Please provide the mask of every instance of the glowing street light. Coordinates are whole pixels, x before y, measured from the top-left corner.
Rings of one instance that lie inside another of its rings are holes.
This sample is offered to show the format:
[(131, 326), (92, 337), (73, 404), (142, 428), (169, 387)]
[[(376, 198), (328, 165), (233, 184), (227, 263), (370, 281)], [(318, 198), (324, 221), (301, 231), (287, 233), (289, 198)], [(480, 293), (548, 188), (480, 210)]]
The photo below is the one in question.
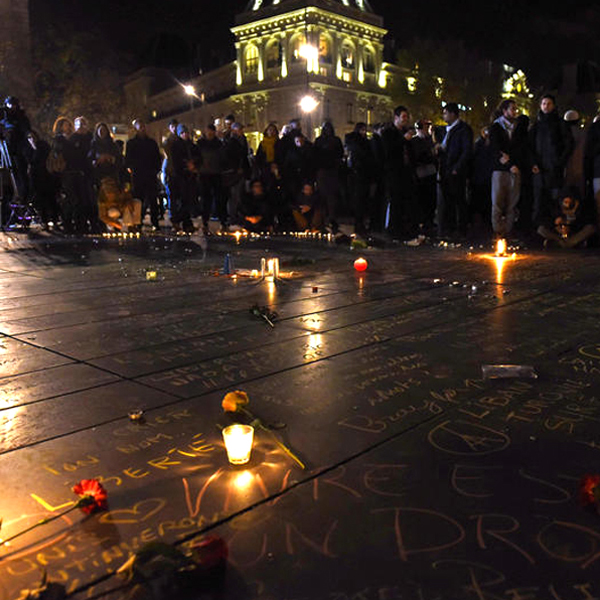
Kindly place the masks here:
[(187, 95), (192, 96), (196, 96), (196, 91), (194, 86), (190, 84), (186, 85), (183, 85), (183, 89), (186, 94)]
[(312, 113), (317, 107), (319, 103), (312, 95), (308, 94), (301, 99), (299, 104), (301, 109), (304, 113)]

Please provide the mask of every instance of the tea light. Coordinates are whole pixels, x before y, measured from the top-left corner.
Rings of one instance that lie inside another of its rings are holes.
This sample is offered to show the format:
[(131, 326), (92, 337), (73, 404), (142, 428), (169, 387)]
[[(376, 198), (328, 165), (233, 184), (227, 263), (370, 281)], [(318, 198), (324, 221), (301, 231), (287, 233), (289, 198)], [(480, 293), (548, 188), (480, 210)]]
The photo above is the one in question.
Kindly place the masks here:
[(157, 278), (157, 272), (155, 271), (146, 271), (146, 279), (149, 281), (155, 281)]
[(363, 272), (367, 270), (368, 264), (367, 260), (361, 257), (357, 259), (356, 259), (354, 263), (354, 267), (356, 271), (361, 272)]
[(249, 462), (252, 449), (254, 429), (252, 426), (239, 424), (235, 424), (224, 428), (222, 432), (229, 462), (235, 465), (245, 464)]

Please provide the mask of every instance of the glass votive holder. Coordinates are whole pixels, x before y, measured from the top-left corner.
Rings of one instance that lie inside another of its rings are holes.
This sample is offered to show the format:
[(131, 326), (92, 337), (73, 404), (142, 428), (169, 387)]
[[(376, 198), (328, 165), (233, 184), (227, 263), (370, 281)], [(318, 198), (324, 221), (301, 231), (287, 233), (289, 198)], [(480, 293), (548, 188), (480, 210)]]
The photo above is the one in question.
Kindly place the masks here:
[(245, 464), (249, 462), (251, 454), (253, 442), (254, 429), (251, 425), (235, 424), (224, 428), (222, 432), (229, 462), (235, 465)]

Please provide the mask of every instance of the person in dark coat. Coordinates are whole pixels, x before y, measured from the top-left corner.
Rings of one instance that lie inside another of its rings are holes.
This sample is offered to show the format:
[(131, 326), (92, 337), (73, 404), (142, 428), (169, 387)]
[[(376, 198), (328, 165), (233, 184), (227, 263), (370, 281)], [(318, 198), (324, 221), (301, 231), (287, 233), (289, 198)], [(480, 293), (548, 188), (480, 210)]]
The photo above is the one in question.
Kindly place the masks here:
[(370, 189), (375, 160), (373, 155), (371, 146), (367, 137), (367, 124), (360, 122), (355, 125), (354, 131), (345, 136), (345, 144), (349, 177), (349, 183), (355, 221), (355, 234), (364, 236), (367, 232), (365, 221), (369, 213)]
[(3, 111), (0, 120), (0, 131), (3, 135), (5, 140), (12, 164), (17, 190), (17, 196), (21, 199), (26, 199), (28, 195), (27, 161), (25, 156), (25, 152), (27, 144), (27, 135), (31, 128), (30, 122), (25, 112), (21, 107), (19, 99), (14, 96), (8, 96), (4, 101)]
[(151, 222), (154, 229), (158, 229), (160, 219), (162, 215), (162, 207), (158, 195), (158, 174), (161, 168), (162, 160), (157, 142), (148, 136), (145, 123), (139, 119), (133, 120), (133, 126), (136, 132), (134, 137), (127, 141), (124, 161), (125, 167), (131, 171), (132, 177), (132, 196), (142, 201), (142, 222), (147, 210), (150, 211)]
[(284, 180), (289, 192), (295, 197), (301, 190), (304, 182), (309, 182), (314, 184), (316, 173), (316, 156), (313, 144), (307, 140), (305, 136), (301, 133), (297, 133), (294, 142), (294, 146), (287, 152), (284, 165)]
[(201, 163), (199, 169), (199, 190), (202, 203), (202, 209), (203, 231), (206, 236), (210, 233), (209, 224), (214, 206), (223, 230), (227, 228), (227, 206), (222, 183), (223, 159), (223, 145), (217, 136), (216, 126), (209, 124), (196, 144), (201, 156)]
[(323, 225), (322, 214), (322, 200), (317, 190), (315, 192), (314, 183), (310, 182), (305, 182), (302, 186), (300, 192), (296, 198), (295, 204), (293, 208), (293, 214), (298, 231), (311, 231), (315, 232), (320, 231)]
[(51, 164), (50, 172), (56, 178), (57, 186), (59, 190), (58, 203), (60, 211), (63, 230), (68, 234), (85, 232), (85, 223), (81, 221), (82, 207), (87, 201), (88, 194), (83, 173), (77, 169), (78, 163), (77, 152), (69, 140), (74, 130), (73, 124), (70, 119), (60, 116), (55, 121), (52, 128), (53, 136), (49, 158), (46, 165)]
[(518, 109), (515, 100), (507, 99), (500, 104), (496, 112), (496, 118), (490, 128), (490, 142), (493, 164), (491, 197), (492, 203), (492, 229), (498, 238), (506, 238), (512, 231), (516, 216), (516, 209), (521, 195), (521, 174), (528, 165), (528, 133), (529, 119), (524, 116), (518, 116)]
[(236, 121), (231, 127), (230, 135), (225, 138), (223, 150), (224, 162), (223, 181), (225, 190), (228, 198), (227, 203), (228, 213), (230, 221), (237, 223), (239, 216), (238, 211), (245, 188), (246, 183), (250, 178), (251, 173), (250, 160), (250, 151), (247, 140), (244, 134), (244, 126)]
[(546, 94), (541, 99), (539, 112), (536, 121), (531, 128), (529, 134), (530, 151), (532, 155), (532, 165), (534, 197), (533, 220), (536, 225), (547, 220), (545, 214), (555, 205), (564, 183), (564, 171), (569, 158), (573, 150), (574, 144), (570, 129), (560, 117), (557, 109), (555, 99), (552, 95)]
[(491, 185), (493, 165), (492, 152), (490, 142), (490, 130), (489, 126), (481, 129), (480, 134), (474, 145), (469, 179), (471, 194), (470, 212), (474, 236), (489, 237), (491, 228)]
[(385, 225), (385, 215), (387, 206), (385, 180), (385, 171), (384, 167), (385, 159), (385, 153), (382, 139), (382, 135), (386, 124), (380, 123), (373, 126), (372, 136), (370, 140), (371, 150), (374, 160), (373, 176), (370, 197), (370, 231), (380, 233), (384, 231)]
[(408, 109), (403, 106), (398, 106), (394, 112), (394, 125), (383, 131), (382, 138), (384, 153), (384, 164), (387, 193), (390, 200), (390, 210), (388, 230), (393, 237), (413, 237), (418, 231), (418, 209), (416, 200), (414, 159), (410, 142), (415, 134), (415, 130), (410, 125), (410, 115)]
[(59, 211), (57, 202), (58, 182), (57, 178), (47, 170), (47, 163), (50, 152), (50, 145), (38, 135), (38, 133), (32, 130), (27, 135), (27, 145), (24, 152), (28, 165), (28, 170), (30, 181), (30, 197), (35, 208), (45, 229), (51, 224), (58, 225)]
[(315, 141), (314, 145), (317, 168), (316, 175), (317, 187), (323, 201), (323, 207), (326, 212), (326, 217), (333, 232), (337, 233), (338, 227), (337, 218), (341, 192), (341, 175), (343, 163), (344, 149), (340, 138), (336, 136), (333, 125), (329, 120), (322, 124), (321, 134)]
[(172, 161), (169, 178), (169, 185), (171, 193), (171, 219), (173, 230), (176, 233), (182, 230), (189, 233), (194, 232), (194, 226), (192, 220), (192, 215), (198, 194), (198, 182), (197, 175), (201, 160), (200, 154), (196, 146), (193, 142), (187, 126), (181, 123), (177, 127), (178, 136), (170, 148), (170, 160)]
[(460, 112), (457, 103), (447, 103), (443, 109), (442, 114), (444, 120), (447, 124), (445, 135), (438, 149), (440, 186), (437, 205), (437, 215), (438, 237), (444, 237), (455, 234), (465, 237), (468, 221), (468, 209), (466, 195), (466, 189), (473, 144), (473, 133), (471, 127), (459, 118)]
[(244, 195), (240, 206), (241, 224), (247, 230), (253, 232), (264, 232), (272, 230), (273, 224), (272, 206), (262, 181), (258, 179), (251, 181), (250, 192)]
[(410, 141), (414, 158), (416, 179), (416, 190), (419, 212), (419, 222), (424, 231), (432, 231), (435, 217), (437, 181), (437, 160), (434, 154), (434, 142), (429, 132), (431, 121), (421, 120), (415, 124), (416, 130), (416, 136)]

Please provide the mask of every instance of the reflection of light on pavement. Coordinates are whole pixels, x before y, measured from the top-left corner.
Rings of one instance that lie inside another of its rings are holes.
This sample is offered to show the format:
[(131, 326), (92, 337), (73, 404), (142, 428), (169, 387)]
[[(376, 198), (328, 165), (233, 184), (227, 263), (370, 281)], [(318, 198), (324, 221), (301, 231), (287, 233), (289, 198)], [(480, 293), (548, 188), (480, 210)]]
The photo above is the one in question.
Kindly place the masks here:
[(268, 298), (270, 303), (274, 302), (276, 294), (276, 285), (273, 280), (269, 281), (268, 280), (267, 286)]
[(234, 484), (238, 489), (243, 490), (247, 488), (253, 483), (254, 477), (251, 472), (246, 470), (239, 474), (235, 479)]
[(321, 347), (322, 343), (322, 335), (320, 334), (310, 334), (308, 337), (308, 346), (311, 350), (315, 350)]
[(321, 329), (322, 323), (319, 316), (316, 314), (312, 314), (314, 315), (309, 315), (303, 318), (302, 321), (307, 325), (313, 329), (317, 330)]
[(363, 296), (364, 292), (365, 279), (364, 276), (360, 276), (358, 279), (358, 297)]
[[(10, 440), (10, 433), (17, 423), (19, 414), (24, 411), (24, 407), (15, 407), (15, 408), (1, 412), (0, 415), (0, 440), (2, 440), (4, 446), (7, 447)], [(12, 399), (14, 402), (15, 398)]]
[(514, 262), (519, 259), (525, 258), (514, 253), (511, 255), (500, 256), (496, 255), (488, 255), (490, 254), (483, 255), (483, 258), (491, 260), (495, 263), (496, 273), (496, 284), (503, 284), (504, 282), (505, 269), (508, 262)]

